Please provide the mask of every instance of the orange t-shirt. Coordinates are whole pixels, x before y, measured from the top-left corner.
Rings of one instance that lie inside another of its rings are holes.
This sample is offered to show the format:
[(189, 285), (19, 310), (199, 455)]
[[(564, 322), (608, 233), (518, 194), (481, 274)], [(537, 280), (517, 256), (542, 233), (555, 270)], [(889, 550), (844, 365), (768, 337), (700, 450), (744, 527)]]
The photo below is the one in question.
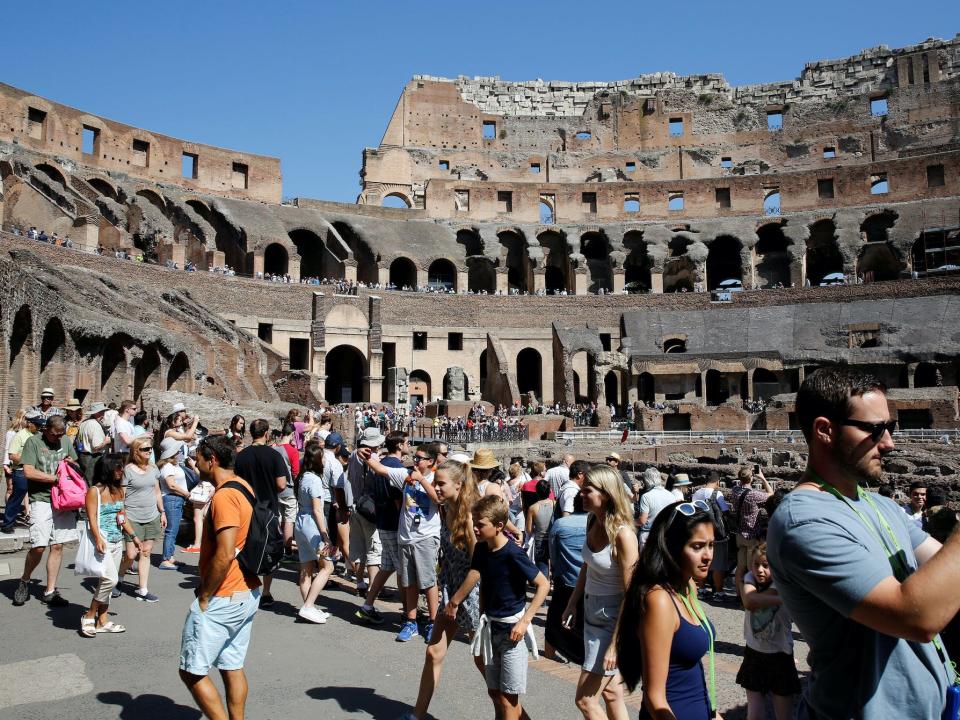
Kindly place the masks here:
[[(214, 493), (204, 525), (199, 562), (199, 571), (201, 579), (205, 574), (215, 553), (217, 538), (217, 534), (225, 528), (237, 527), (236, 547), (237, 552), (243, 548), (247, 537), (253, 510), (252, 506), (242, 492), (232, 488), (220, 488)], [(215, 593), (216, 596), (229, 596), (236, 592), (242, 592), (259, 587), (261, 583), (258, 577), (246, 578), (240, 568), (238, 561), (234, 557), (222, 583)], [(238, 477), (233, 477), (238, 481), (253, 492), (249, 485)]]

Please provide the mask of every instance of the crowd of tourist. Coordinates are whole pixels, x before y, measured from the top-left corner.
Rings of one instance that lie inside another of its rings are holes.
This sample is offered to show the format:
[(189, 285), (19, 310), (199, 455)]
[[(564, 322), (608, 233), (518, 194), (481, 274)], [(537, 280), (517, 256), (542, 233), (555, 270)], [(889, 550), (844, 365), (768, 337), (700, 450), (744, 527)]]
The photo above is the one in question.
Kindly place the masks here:
[[(31, 600), (30, 578), (47, 554), (43, 605), (65, 607), (57, 585), (65, 544), (80, 538), (76, 564), (97, 580), (89, 607), (77, 621), (79, 634), (91, 638), (127, 631), (107, 610), (124, 593), (149, 604), (162, 600), (149, 589), (150, 572), (186, 570), (177, 553), (198, 553), (200, 582), (183, 628), (180, 676), (207, 718), (227, 717), (210, 669), (220, 669), (234, 718), (246, 695), (245, 661), (253, 621), (272, 607), (274, 574), (281, 561), (298, 565), (299, 620), (320, 625), (333, 621), (383, 624), (387, 612), (377, 605), (394, 573), (401, 602), (397, 642), (422, 637), (426, 644), (419, 689), (405, 718), (425, 719), (455, 637), (465, 635), (497, 718), (522, 718), (528, 659), (541, 653), (530, 623), (547, 600), (543, 656), (582, 668), (570, 701), (585, 718), (626, 718), (625, 694), (642, 684), (644, 717), (709, 720), (717, 715), (716, 646), (721, 641), (745, 647), (736, 682), (746, 690), (749, 718), (764, 718), (768, 696), (777, 720), (792, 719), (801, 685), (793, 655), (794, 621), (809, 645), (812, 674), (803, 697), (806, 716), (881, 718), (894, 706), (910, 717), (938, 718), (957, 693), (950, 657), (959, 652), (953, 618), (960, 609), (958, 516), (942, 496), (914, 482), (903, 506), (867, 488), (880, 486), (883, 456), (894, 447), (884, 385), (848, 369), (826, 368), (810, 374), (797, 395), (797, 417), (809, 445), (809, 465), (796, 490), (773, 489), (759, 466), (741, 467), (731, 489), (714, 472), (696, 489), (687, 473), (667, 474), (651, 463), (627, 473), (616, 451), (597, 464), (566, 454), (549, 470), (541, 460), (503, 465), (489, 449), (459, 452), (443, 439), (411, 446), (402, 424), (387, 421), (387, 408), (358, 408), (356, 444), (352, 448), (334, 426), (348, 406), (249, 423), (238, 414), (223, 431), (209, 431), (182, 405), (174, 405), (155, 430), (133, 403), (56, 406), (52, 388), (43, 389), (39, 403), (18, 413), (7, 432), (4, 468), (8, 485), (2, 530), (27, 525), (31, 544), (13, 601), (19, 607)], [(364, 599), (351, 619), (324, 610), (327, 584), (340, 565)], [(707, 609), (718, 603), (743, 606), (743, 637), (720, 637)], [(519, 405), (489, 414), (472, 411), (474, 422), (524, 416)], [(193, 522), (192, 544), (178, 546), (178, 530), (182, 521)], [(858, 682), (849, 681), (849, 668), (858, 667)]]

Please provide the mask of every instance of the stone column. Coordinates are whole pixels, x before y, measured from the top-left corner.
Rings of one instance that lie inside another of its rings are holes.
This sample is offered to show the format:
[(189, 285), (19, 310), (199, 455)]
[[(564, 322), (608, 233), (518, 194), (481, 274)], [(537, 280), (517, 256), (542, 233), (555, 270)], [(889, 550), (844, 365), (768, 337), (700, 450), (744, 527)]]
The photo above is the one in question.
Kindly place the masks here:
[(263, 253), (253, 253), (251, 273), (256, 277), (258, 273), (262, 274), (264, 270), (264, 258)]
[(651, 293), (658, 294), (662, 294), (664, 285), (662, 272), (651, 271)]
[(706, 407), (707, 403), (707, 370), (701, 370), (700, 374), (701, 384), (700, 382), (701, 389), (701, 393), (700, 402), (701, 406)]
[(622, 293), (625, 283), (625, 272), (621, 269), (614, 269), (613, 274), (613, 287), (612, 289), (613, 293), (618, 294)]
[(456, 290), (459, 292), (465, 292), (469, 290), (469, 276), (468, 272), (458, 270), (456, 277)]
[[(225, 264), (225, 252), (214, 250), (205, 252), (206, 268), (200, 268), (208, 270), (212, 267), (223, 267)], [(262, 255), (260, 258), (260, 271), (262, 271)]]
[(389, 267), (378, 266), (378, 275), (380, 284), (385, 287), (389, 282)]
[(496, 271), (496, 290), (505, 295), (509, 293), (509, 289), (508, 274), (505, 268), (503, 271)]
[(533, 285), (532, 292), (535, 293), (545, 289), (545, 272), (538, 269), (533, 272)]
[(907, 364), (907, 374), (908, 388), (913, 389), (915, 386), (915, 374), (919, 363), (915, 362)]
[(356, 282), (357, 280), (357, 266), (355, 261), (351, 263), (349, 261), (344, 263), (344, 280)]
[(416, 274), (416, 279), (417, 285), (422, 287), (428, 285), (428, 274), (427, 270), (419, 269), (418, 267)]
[(746, 387), (747, 394), (746, 399), (753, 401), (754, 395), (753, 380), (754, 376), (755, 368), (747, 368), (747, 389)]
[(574, 277), (575, 286), (574, 289), (574, 294), (579, 295), (584, 295), (588, 294), (589, 280), (589, 276), (585, 268), (583, 269), (579, 269), (575, 272)]

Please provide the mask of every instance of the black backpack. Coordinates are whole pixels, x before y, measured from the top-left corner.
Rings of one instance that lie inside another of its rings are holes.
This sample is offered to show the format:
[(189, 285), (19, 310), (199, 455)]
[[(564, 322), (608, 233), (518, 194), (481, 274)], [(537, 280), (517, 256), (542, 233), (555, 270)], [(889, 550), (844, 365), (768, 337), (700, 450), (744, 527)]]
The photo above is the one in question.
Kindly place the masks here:
[(248, 489), (236, 481), (229, 481), (221, 487), (230, 487), (240, 491), (250, 503), (253, 509), (244, 547), (237, 553), (236, 558), (243, 574), (248, 577), (271, 574), (279, 565), (284, 552), (284, 541), (276, 511), (268, 503), (258, 501)]
[(721, 508), (717, 500), (719, 489), (714, 489), (711, 495), (708, 497), (707, 502), (709, 509), (715, 528), (715, 540), (720, 541), (725, 540), (729, 537), (730, 529), (728, 526), (729, 522), (728, 512), (724, 512)]

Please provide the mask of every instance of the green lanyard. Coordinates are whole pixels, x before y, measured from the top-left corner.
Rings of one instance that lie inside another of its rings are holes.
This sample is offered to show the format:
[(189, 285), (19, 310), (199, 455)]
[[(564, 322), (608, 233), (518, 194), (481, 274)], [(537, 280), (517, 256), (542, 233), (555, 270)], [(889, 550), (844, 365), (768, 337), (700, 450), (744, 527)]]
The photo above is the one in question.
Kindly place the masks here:
[(714, 633), (705, 613), (695, 595), (691, 593), (688, 586), (686, 595), (679, 595), (680, 598), (690, 615), (696, 618), (700, 621), (701, 626), (708, 635), (709, 643), (709, 675), (710, 683), (708, 688), (708, 692), (711, 705), (711, 711), (715, 714), (717, 709), (716, 696), (716, 688), (714, 642)]
[[(815, 483), (823, 490), (833, 495), (845, 503), (852, 511), (856, 513), (870, 533), (880, 542), (887, 554), (889, 563), (897, 580), (903, 583), (911, 572), (906, 565), (902, 548), (894, 532), (886, 518), (879, 510), (869, 495), (857, 484), (857, 498), (869, 504), (876, 514), (878, 522), (884, 532), (890, 539), (894, 548), (893, 551), (883, 538), (861, 512), (850, 503), (848, 499), (833, 486), (825, 481), (812, 469), (807, 468), (807, 472)], [(954, 668), (956, 684), (960, 684), (960, 675), (957, 675), (954, 663), (948, 660), (942, 645), (939, 634), (931, 641), (943, 662)]]

